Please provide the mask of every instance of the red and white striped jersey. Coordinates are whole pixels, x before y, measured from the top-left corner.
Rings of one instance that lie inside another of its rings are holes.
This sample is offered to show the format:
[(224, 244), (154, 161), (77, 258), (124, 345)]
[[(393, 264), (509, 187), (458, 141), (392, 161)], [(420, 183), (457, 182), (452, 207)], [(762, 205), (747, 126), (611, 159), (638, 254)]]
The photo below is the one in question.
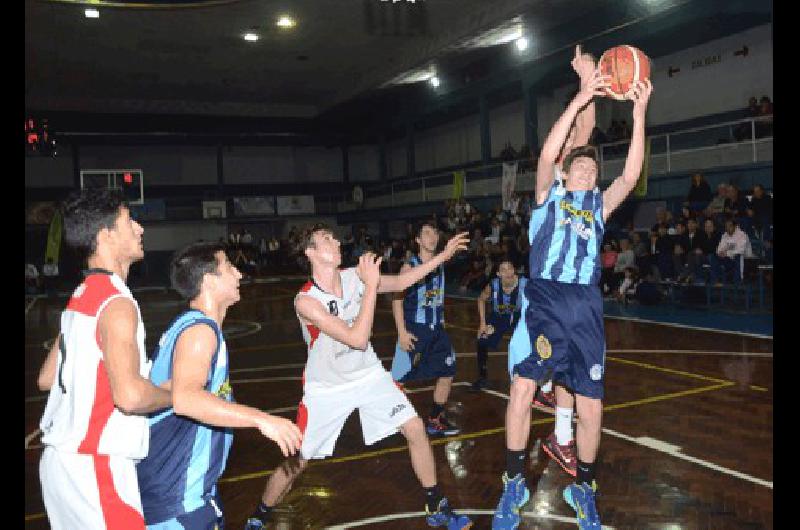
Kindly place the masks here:
[[(298, 314), (304, 338), (308, 346), (308, 356), (304, 377), (304, 387), (306, 391), (342, 389), (342, 385), (356, 384), (377, 371), (384, 371), (383, 366), (374, 351), (370, 341), (364, 351), (354, 349), (326, 335), (313, 325), (306, 322)], [(306, 283), (295, 298), (295, 303), (300, 296), (309, 296), (317, 300), (333, 315), (343, 320), (351, 327), (359, 313), (364, 290), (364, 285), (353, 267), (340, 271), (343, 295), (341, 299), (319, 288), (312, 280)]]
[(147, 359), (144, 346), (145, 332), (138, 304), (121, 278), (113, 273), (92, 271), (74, 292), (61, 316), (61, 331), (65, 348), (59, 352), (54, 384), (51, 388), (44, 413), (40, 422), (43, 444), (52, 446), (58, 450), (68, 452), (121, 456), (139, 460), (147, 455), (149, 440), (148, 420), (146, 416), (125, 414), (115, 407), (106, 370), (98, 327), (98, 316), (111, 300), (121, 297), (131, 300), (136, 308), (138, 318), (136, 336), (139, 353), (140, 375), (145, 378), (149, 376), (150, 363)]

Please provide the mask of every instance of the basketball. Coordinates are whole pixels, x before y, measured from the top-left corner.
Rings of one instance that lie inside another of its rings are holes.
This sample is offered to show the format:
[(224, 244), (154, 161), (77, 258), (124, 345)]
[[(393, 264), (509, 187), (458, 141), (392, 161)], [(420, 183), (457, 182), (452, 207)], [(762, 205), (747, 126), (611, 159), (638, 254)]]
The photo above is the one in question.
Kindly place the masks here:
[(610, 85), (606, 90), (609, 96), (618, 100), (626, 100), (625, 95), (635, 81), (648, 79), (650, 74), (650, 60), (641, 50), (629, 45), (619, 45), (605, 51), (599, 61), (599, 66), (603, 75), (611, 76)]

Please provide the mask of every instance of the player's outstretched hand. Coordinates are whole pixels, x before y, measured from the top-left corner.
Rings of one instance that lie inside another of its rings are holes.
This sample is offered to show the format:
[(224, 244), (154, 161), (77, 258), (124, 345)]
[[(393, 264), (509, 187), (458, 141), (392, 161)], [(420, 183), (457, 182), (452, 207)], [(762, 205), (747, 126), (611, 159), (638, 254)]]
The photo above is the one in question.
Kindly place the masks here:
[(367, 252), (359, 258), (359, 263), (357, 267), (357, 273), (360, 279), (367, 285), (377, 287), (380, 280), (380, 265), (383, 259), (382, 256), (376, 259), (376, 255), (371, 252)]
[(581, 80), (588, 80), (594, 72), (596, 65), (591, 56), (587, 53), (583, 53), (579, 43), (575, 48), (575, 53), (571, 63), (573, 69)]
[(478, 339), (482, 338), (486, 338), (488, 335), (487, 331), (488, 327), (486, 324), (480, 324), (478, 329), (477, 336)]
[(264, 436), (272, 440), (280, 447), (281, 451), (285, 457), (295, 454), (300, 449), (302, 441), (302, 435), (298, 427), (290, 420), (281, 417), (265, 414), (257, 419), (257, 427)]
[(469, 232), (463, 232), (455, 235), (448, 241), (443, 252), (447, 260), (453, 257), (455, 253), (461, 250), (467, 250), (470, 241), (469, 236)]
[(599, 67), (594, 70), (590, 76), (581, 79), (580, 89), (576, 97), (581, 104), (585, 104), (592, 100), (594, 96), (607, 96), (605, 89), (606, 88), (610, 87), (611, 76), (603, 75)]
[(633, 114), (634, 118), (644, 118), (649, 99), (653, 90), (653, 86), (649, 79), (646, 79), (637, 81), (632, 85), (630, 90), (626, 93), (626, 98), (633, 101)]

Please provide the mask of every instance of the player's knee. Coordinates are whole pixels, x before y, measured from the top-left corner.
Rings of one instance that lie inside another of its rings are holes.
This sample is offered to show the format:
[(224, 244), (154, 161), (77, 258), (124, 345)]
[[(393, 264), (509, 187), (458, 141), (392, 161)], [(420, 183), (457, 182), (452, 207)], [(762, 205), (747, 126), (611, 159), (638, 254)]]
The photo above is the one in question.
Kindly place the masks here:
[(410, 419), (400, 427), (400, 431), (409, 442), (413, 442), (421, 440), (425, 438), (425, 430), (423, 420), (418, 416)]
[(532, 401), (536, 386), (535, 381), (524, 377), (516, 376), (513, 380), (511, 386), (511, 396), (513, 400), (517, 400), (529, 403)]
[(576, 407), (578, 414), (579, 420), (584, 419), (588, 422), (598, 422), (602, 414), (602, 400), (600, 399), (577, 395), (576, 398)]

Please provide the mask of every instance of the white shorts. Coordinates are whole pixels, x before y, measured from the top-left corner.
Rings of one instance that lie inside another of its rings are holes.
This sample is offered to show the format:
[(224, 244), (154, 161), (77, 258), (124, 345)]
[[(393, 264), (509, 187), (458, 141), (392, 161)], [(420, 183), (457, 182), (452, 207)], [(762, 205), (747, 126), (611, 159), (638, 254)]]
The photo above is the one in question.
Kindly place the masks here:
[(381, 367), (374, 377), (370, 376), (363, 384), (340, 391), (330, 391), (305, 393), (298, 409), (298, 424), (304, 436), (301, 448), (301, 457), (306, 460), (325, 458), (333, 454), (335, 444), (347, 419), (355, 409), (359, 410), (363, 438), (366, 445), (370, 445), (397, 432), (404, 423), (418, 415), (404, 393), (399, 389), (388, 372)]
[(145, 530), (134, 460), (115, 456), (78, 454), (58, 451), (51, 446), (45, 446), (40, 462), (40, 478), (44, 503), (52, 530)]

